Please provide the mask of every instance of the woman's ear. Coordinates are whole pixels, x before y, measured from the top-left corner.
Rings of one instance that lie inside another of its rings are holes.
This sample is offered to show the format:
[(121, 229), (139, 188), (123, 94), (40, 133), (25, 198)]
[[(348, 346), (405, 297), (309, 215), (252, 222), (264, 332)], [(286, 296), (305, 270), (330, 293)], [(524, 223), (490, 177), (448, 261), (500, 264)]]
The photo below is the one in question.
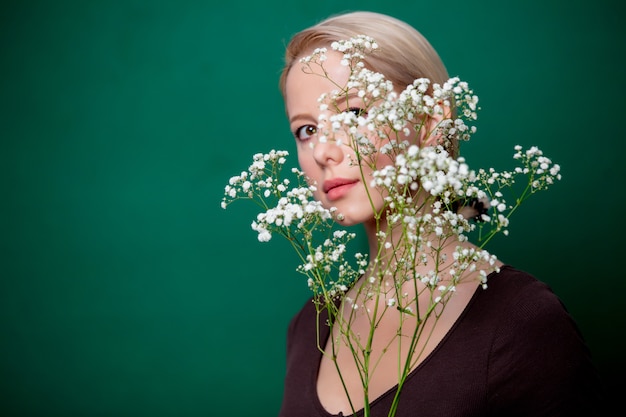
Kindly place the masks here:
[(439, 144), (442, 144), (442, 140), (440, 130), (438, 128), (441, 122), (445, 118), (445, 114), (435, 114), (430, 116), (426, 116), (426, 119), (423, 126), (424, 131), (420, 136), (420, 147), (435, 146)]

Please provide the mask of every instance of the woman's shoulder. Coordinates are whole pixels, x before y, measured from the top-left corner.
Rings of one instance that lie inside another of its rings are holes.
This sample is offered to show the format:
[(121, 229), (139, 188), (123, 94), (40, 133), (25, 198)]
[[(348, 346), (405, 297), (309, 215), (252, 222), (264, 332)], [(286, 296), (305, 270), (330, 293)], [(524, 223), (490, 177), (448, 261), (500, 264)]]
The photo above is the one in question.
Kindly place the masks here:
[[(515, 398), (524, 398), (525, 402), (520, 407), (528, 407), (528, 415), (536, 415), (532, 407), (542, 405), (564, 409), (580, 409), (590, 410), (599, 405), (599, 379), (594, 367), (590, 351), (575, 321), (560, 298), (554, 293), (550, 286), (529, 273), (506, 265), (500, 272), (490, 276), (487, 289), (477, 296), (476, 310), (484, 324), (488, 323), (483, 336), (489, 340), (490, 352), (490, 379), (499, 396), (493, 398), (494, 402), (503, 405)], [(545, 385), (540, 391), (531, 383), (522, 385), (521, 381), (540, 381)]]
[(492, 272), (488, 277), (487, 283), (488, 287), (493, 283), (510, 288), (521, 288), (529, 286), (533, 286), (539, 284), (542, 286), (546, 285), (545, 283), (529, 272), (519, 269), (512, 265), (506, 264), (500, 267), (498, 271)]
[(562, 300), (547, 283), (527, 272), (508, 265), (504, 265), (499, 272), (490, 275), (487, 282), (487, 288), (477, 295), (472, 308), (475, 314), (481, 315), (484, 320), (492, 323), (495, 338), (510, 338), (537, 341), (541, 340), (559, 345), (558, 339), (582, 341), (582, 336), (575, 321)]
[(488, 295), (494, 295), (490, 299), (496, 298), (500, 300), (502, 304), (510, 305), (515, 305), (519, 307), (528, 306), (526, 307), (552, 306), (560, 310), (565, 308), (563, 303), (547, 282), (539, 279), (531, 273), (516, 268), (510, 265), (503, 265), (499, 271), (493, 273), (488, 276), (487, 285), (483, 291)]

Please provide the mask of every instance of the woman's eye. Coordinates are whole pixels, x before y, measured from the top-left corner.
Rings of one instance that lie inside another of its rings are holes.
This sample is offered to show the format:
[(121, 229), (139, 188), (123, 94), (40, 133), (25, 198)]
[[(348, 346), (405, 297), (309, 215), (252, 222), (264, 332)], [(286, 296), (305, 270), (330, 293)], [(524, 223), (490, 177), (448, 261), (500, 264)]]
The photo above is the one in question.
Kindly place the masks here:
[(353, 113), (358, 117), (367, 115), (365, 109), (357, 107), (352, 107), (348, 109), (348, 111)]
[(308, 140), (317, 133), (317, 129), (316, 126), (310, 125), (304, 125), (296, 130), (294, 133), (295, 138), (300, 141), (304, 141)]

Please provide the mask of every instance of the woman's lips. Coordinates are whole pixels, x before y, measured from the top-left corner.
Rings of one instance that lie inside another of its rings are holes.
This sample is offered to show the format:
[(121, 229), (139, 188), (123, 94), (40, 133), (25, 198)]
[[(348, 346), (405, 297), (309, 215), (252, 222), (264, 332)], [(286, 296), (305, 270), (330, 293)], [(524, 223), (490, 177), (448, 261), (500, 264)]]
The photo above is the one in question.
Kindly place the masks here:
[(345, 195), (358, 181), (353, 179), (336, 178), (330, 180), (324, 181), (323, 186), (323, 190), (327, 197), (329, 201), (333, 201), (339, 199)]

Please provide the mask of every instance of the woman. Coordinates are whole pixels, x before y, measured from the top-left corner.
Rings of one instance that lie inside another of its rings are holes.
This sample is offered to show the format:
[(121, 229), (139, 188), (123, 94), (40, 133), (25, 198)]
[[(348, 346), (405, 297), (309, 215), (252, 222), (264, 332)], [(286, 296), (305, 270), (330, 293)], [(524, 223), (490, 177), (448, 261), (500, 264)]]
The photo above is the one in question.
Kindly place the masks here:
[[(420, 279), (407, 279), (392, 290), (380, 292), (390, 265), (398, 265), (398, 250), (406, 250), (407, 243), (388, 220), (390, 199), (385, 191), (372, 191), (374, 172), (396, 162), (392, 153), (380, 152), (390, 141), (390, 129), (378, 132), (373, 144), (375, 157), (365, 157), (344, 132), (324, 128), (336, 114), (353, 113), (356, 119), (373, 108), (361, 95), (351, 95), (348, 84), (355, 68), (343, 65), (344, 53), (331, 49), (332, 43), (365, 35), (376, 45), (375, 52), (362, 58), (366, 68), (384, 75), (399, 91), (421, 78), (430, 79), (429, 93), (435, 84), (445, 84), (449, 77), (442, 61), (426, 39), (410, 25), (389, 16), (368, 12), (355, 12), (334, 16), (296, 34), (286, 48), (286, 63), (280, 82), (291, 130), (296, 138), (299, 166), (316, 188), (315, 197), (324, 207), (336, 210), (338, 222), (347, 226), (362, 224), (368, 237), (370, 257), (384, 262), (371, 262), (366, 272), (339, 300), (337, 314), (330, 314), (309, 301), (293, 319), (289, 327), (284, 399), (280, 413), (281, 417), (350, 415), (385, 416), (532, 416), (589, 415), (597, 412), (599, 385), (588, 351), (575, 323), (550, 288), (533, 277), (490, 256), (478, 261), (491, 271), (486, 279), (478, 270), (468, 269), (458, 281), (450, 282), (449, 273), (439, 279), (438, 288), (451, 288), (455, 295), (446, 299), (445, 309), (436, 307), (431, 318), (422, 320), (432, 301), (433, 291), (425, 291)], [(443, 112), (415, 116), (408, 125), (408, 142), (421, 148), (443, 146), (445, 153), (457, 155), (458, 143), (437, 129), (442, 120), (455, 116), (453, 110), (444, 106)], [(427, 256), (411, 265), (411, 277), (427, 277), (436, 262), (453, 259), (460, 250), (477, 250), (473, 244), (457, 239), (440, 246), (436, 256)], [(408, 193), (411, 203), (427, 214), (441, 206), (431, 202), (422, 185)], [(336, 95), (332, 106), (320, 106), (319, 97), (339, 89), (347, 95)], [(324, 59), (309, 61), (301, 59), (316, 54), (325, 47)], [(363, 288), (379, 288), (376, 298)], [(416, 328), (424, 337), (410, 339)], [(400, 309), (400, 296), (409, 301)]]

